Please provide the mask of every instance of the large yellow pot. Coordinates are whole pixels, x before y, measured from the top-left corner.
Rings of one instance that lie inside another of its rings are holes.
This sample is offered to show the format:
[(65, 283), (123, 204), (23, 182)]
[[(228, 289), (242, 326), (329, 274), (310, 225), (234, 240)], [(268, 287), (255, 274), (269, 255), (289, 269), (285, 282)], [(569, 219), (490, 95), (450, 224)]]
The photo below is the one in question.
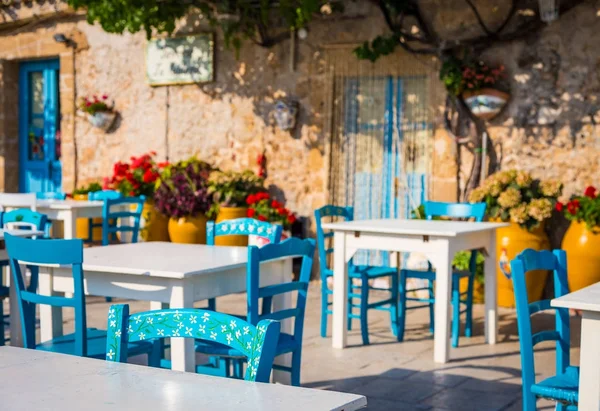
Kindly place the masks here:
[[(509, 227), (501, 228), (497, 230), (497, 260), (499, 264), (497, 277), (498, 295), (498, 305), (504, 307), (515, 307), (515, 301), (510, 268), (510, 261), (514, 259), (519, 253), (528, 248), (536, 250), (546, 250), (550, 249), (550, 243), (542, 224), (531, 232), (521, 228), (518, 224), (512, 223)], [(526, 279), (529, 301), (536, 301), (541, 299), (548, 274), (548, 272), (543, 270), (538, 270), (527, 273)]]
[[(247, 207), (222, 207), (221, 205), (216, 221), (217, 223), (228, 220), (247, 217)], [(227, 236), (221, 236), (215, 237), (215, 245), (224, 246), (248, 246), (248, 237), (241, 235), (229, 235)]]
[[(76, 222), (76, 237), (82, 239), (87, 240), (89, 233), (89, 220), (86, 218), (79, 218)], [(92, 241), (98, 242), (102, 241), (102, 227), (94, 227), (93, 232)], [(74, 194), (73, 199), (77, 201), (88, 201), (88, 194)], [(94, 218), (93, 221), (94, 224), (102, 224), (102, 218)]]
[(565, 235), (562, 242), (562, 249), (566, 250), (567, 258), (569, 292), (573, 292), (598, 282), (600, 282), (600, 233), (594, 233), (588, 230), (584, 223), (573, 221), (570, 226)]
[(206, 228), (207, 218), (203, 215), (199, 215), (194, 217), (170, 218), (168, 222), (168, 231), (170, 238), (173, 243), (198, 244), (206, 244)]
[(169, 241), (169, 235), (168, 228), (169, 218), (160, 213), (154, 206), (155, 204), (153, 200), (147, 200), (144, 204), (142, 212), (140, 236), (142, 240), (147, 242), (152, 241), (162, 241), (166, 242)]

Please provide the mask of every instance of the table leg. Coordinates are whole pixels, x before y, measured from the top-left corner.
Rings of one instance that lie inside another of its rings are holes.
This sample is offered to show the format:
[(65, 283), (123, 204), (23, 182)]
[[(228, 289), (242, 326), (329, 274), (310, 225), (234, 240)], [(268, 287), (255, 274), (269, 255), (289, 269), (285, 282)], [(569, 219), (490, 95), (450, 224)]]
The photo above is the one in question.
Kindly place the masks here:
[(74, 212), (72, 211), (68, 211), (64, 220), (63, 219), (64, 229), (64, 239), (71, 239), (76, 238), (76, 216)]
[[(195, 365), (196, 367), (194, 340), (193, 338), (171, 338), (171, 364), (172, 370), (191, 372), (195, 372)], [(181, 308), (193, 308), (193, 287), (188, 284), (183, 283), (172, 287), (170, 303), (170, 308), (174, 309)]]
[(346, 252), (346, 233), (342, 232), (334, 232), (334, 265), (333, 288), (332, 343), (332, 348), (342, 349), (346, 347), (347, 343), (348, 289), (348, 278)]
[(496, 344), (497, 340), (498, 325), (497, 312), (497, 275), (496, 271), (498, 266), (496, 259), (496, 234), (493, 230), (490, 234), (489, 246), (487, 248), (488, 255), (485, 258), (484, 273), (485, 277), (484, 281), (485, 315), (485, 339), (488, 344)]
[(598, 341), (600, 341), (600, 313), (594, 312), (584, 311), (581, 326), (580, 374), (579, 383), (579, 402), (578, 409), (583, 410), (597, 411), (600, 410), (600, 351), (598, 348)]
[[(44, 304), (39, 306), (40, 318), (40, 341), (43, 342), (63, 335), (62, 316), (62, 311), (61, 307), (55, 307)], [(57, 294), (53, 290), (53, 273), (51, 268), (40, 268), (39, 279), (39, 294), (49, 296)]]
[[(273, 312), (276, 312), (287, 309), (292, 308), (292, 293), (286, 293), (273, 296)], [(293, 271), (292, 264), (292, 259), (288, 258), (280, 263), (277, 268), (280, 274), (280, 283), (284, 283), (289, 282)], [(277, 370), (273, 370), (273, 382), (282, 384), (291, 385), (291, 373), (286, 371)], [(292, 354), (285, 354), (276, 357), (273, 363), (287, 367), (291, 367), (292, 363)], [(281, 322), (281, 333), (293, 334), (293, 324), (292, 319), (287, 319)]]
[(445, 246), (435, 255), (435, 258), (430, 258), (435, 265), (436, 271), (434, 317), (435, 315), (434, 340), (434, 361), (438, 363), (445, 363), (449, 361), (450, 339), (450, 314), (451, 306), (450, 302), (451, 298), (452, 274), (452, 256), (449, 249), (449, 244), (446, 240)]

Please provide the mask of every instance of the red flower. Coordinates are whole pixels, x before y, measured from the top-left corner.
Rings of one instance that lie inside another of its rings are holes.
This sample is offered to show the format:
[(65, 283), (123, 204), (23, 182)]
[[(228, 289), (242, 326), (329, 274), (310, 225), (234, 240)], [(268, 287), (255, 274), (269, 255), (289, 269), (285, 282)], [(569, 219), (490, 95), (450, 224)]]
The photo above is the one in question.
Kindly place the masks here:
[(249, 205), (256, 203), (256, 196), (251, 194), (249, 195), (248, 195), (246, 199), (246, 203)]
[(265, 216), (261, 215), (260, 215), (256, 218), (259, 220), (264, 222), (268, 220), (267, 219)]
[(288, 214), (289, 212), (288, 210), (282, 207), (281, 207), (277, 209), (278, 214), (284, 216)]
[(247, 217), (251, 218), (254, 217), (254, 216), (256, 212), (254, 209), (250, 208), (247, 211)]
[(107, 100), (108, 98), (108, 97), (106, 94), (102, 96), (103, 101), (104, 100)]
[(135, 192), (133, 190), (129, 192), (129, 196), (133, 196), (131, 197), (135, 196)]
[(296, 217), (292, 214), (288, 216), (287, 221), (291, 224), (292, 224), (296, 221)]
[(150, 169), (148, 169), (144, 172), (143, 179), (144, 183), (151, 183), (155, 182), (158, 177), (158, 173), (155, 172)]
[(281, 204), (275, 200), (274, 199), (271, 203), (271, 207), (277, 209), (281, 207)]
[(564, 208), (564, 204), (561, 202), (557, 202), (555, 207), (558, 212), (562, 212)]
[(86, 104), (85, 102), (86, 107), (89, 107), (93, 104), (91, 102), (87, 101), (86, 100)]
[(580, 204), (579, 200), (576, 199), (571, 201), (567, 204), (567, 210), (571, 215), (575, 215), (577, 212), (580, 206)]
[(161, 162), (156, 165), (160, 168), (162, 168), (167, 167), (170, 163), (167, 161), (163, 162)]
[(596, 188), (592, 186), (588, 186), (585, 190), (584, 193), (584, 195), (592, 199), (596, 197)]
[(157, 152), (153, 150), (154, 151), (150, 151), (150, 155), (152, 156), (156, 156), (157, 154)]

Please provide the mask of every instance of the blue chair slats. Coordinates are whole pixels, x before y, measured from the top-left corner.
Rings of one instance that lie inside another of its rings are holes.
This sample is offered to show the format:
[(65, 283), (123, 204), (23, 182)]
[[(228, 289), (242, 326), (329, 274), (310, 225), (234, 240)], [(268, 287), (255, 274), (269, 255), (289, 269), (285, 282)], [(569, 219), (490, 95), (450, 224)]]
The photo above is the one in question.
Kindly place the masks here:
[[(123, 196), (120, 192), (113, 190), (101, 190), (103, 191), (91, 192), (89, 193), (88, 198), (89, 201), (104, 201), (109, 199), (112, 200), (122, 198)], [(102, 223), (94, 223), (91, 217), (88, 221), (88, 237), (87, 241), (92, 243), (93, 239), (93, 228), (102, 228)], [(109, 225), (113, 225), (117, 222), (109, 221)]]
[[(140, 227), (140, 222), (145, 199), (144, 195), (137, 197), (127, 197), (112, 199), (105, 199), (103, 207), (102, 237), (102, 245), (108, 245), (111, 237), (116, 240), (116, 233), (131, 233), (131, 243), (136, 243), (138, 239)], [(114, 224), (110, 223), (114, 220)]]
[[(348, 269), (349, 278), (348, 329), (352, 329), (352, 319), (360, 319), (362, 340), (365, 345), (369, 345), (368, 320), (368, 310), (374, 309), (390, 311), (392, 333), (397, 336), (398, 304), (398, 269), (394, 267), (380, 266), (356, 265), (350, 262)], [(337, 218), (347, 221), (353, 221), (353, 208), (328, 205), (315, 211), (317, 242), (319, 253), (319, 262), (321, 277), (322, 292), (321, 317), (321, 336), (325, 337), (327, 333), (327, 317), (333, 313), (330, 307), (333, 303), (329, 301), (329, 296), (333, 294), (333, 290), (329, 288), (327, 281), (333, 274), (333, 270), (328, 264), (328, 255), (334, 252), (333, 247), (329, 247), (326, 242), (333, 237), (333, 232), (325, 232), (322, 226), (322, 219), (327, 218)], [(390, 298), (374, 302), (369, 302), (369, 290), (382, 290), (390, 293)], [(368, 284), (372, 279), (389, 277), (391, 286), (387, 288), (376, 288)], [(360, 285), (355, 285), (353, 280), (359, 281)], [(354, 313), (354, 308), (358, 309), (359, 313)]]
[[(399, 326), (399, 341), (403, 340), (405, 331), (406, 315), (408, 310), (429, 307), (430, 331), (434, 331), (434, 283), (436, 274), (430, 262), (426, 270), (417, 270), (403, 269), (400, 273), (400, 287)], [(460, 314), (466, 314), (465, 329), (465, 337), (472, 337), (472, 322), (473, 291), (476, 271), (477, 250), (472, 250), (468, 271), (454, 271), (452, 277), (452, 294), (451, 299), (453, 316), (452, 321), (452, 334), (451, 338), (453, 348), (458, 346), (460, 330)], [(439, 217), (453, 219), (473, 219), (478, 222), (482, 221), (485, 215), (486, 203), (469, 204), (465, 203), (450, 203), (429, 201), (424, 203), (424, 209), (425, 217), (429, 220)], [(407, 282), (409, 278), (426, 280), (428, 284), (424, 287), (408, 289)], [(463, 277), (467, 279), (467, 292), (460, 293), (460, 281)], [(409, 294), (418, 291), (427, 291), (428, 297), (409, 297)], [(407, 306), (408, 301), (415, 301), (418, 305)]]
[[(223, 221), (219, 223), (212, 221), (207, 221), (206, 231), (207, 245), (215, 246), (215, 237), (227, 235), (257, 235), (268, 239), (270, 243), (280, 243), (282, 232), (282, 226), (261, 221), (251, 218), (240, 218), (231, 220)], [(216, 300), (213, 298), (208, 300), (208, 309), (212, 310), (216, 310)]]
[[(275, 352), (275, 356), (292, 353), (291, 367), (274, 364), (273, 369), (286, 371), (291, 373), (291, 382), (293, 386), (300, 386), (302, 341), (307, 294), (315, 248), (315, 241), (311, 239), (301, 240), (297, 238), (291, 238), (277, 244), (268, 244), (261, 248), (254, 246), (248, 247), (247, 288), (248, 292), (247, 301), (247, 321), (251, 324), (257, 324), (265, 320), (293, 320), (293, 332), (280, 334)], [(263, 287), (259, 287), (261, 263), (287, 257), (301, 257), (302, 261), (299, 278), (297, 281)], [(208, 355), (238, 358), (241, 357), (240, 353), (223, 346), (199, 342), (196, 346), (197, 351)], [(273, 302), (273, 297), (292, 292), (297, 293), (296, 306), (291, 308), (274, 311)], [(240, 372), (241, 368), (239, 360), (234, 360), (234, 376), (241, 377)]]
[[(7, 234), (5, 238), (13, 280), (15, 284), (22, 327), (25, 348), (36, 349), (95, 358), (105, 358), (106, 332), (93, 328), (87, 328), (85, 299), (84, 292), (84, 277), (82, 268), (83, 256), (83, 242), (79, 240), (47, 240), (43, 241), (20, 238)], [(75, 315), (75, 332), (37, 344), (35, 331), (36, 307), (37, 303), (57, 307), (70, 307), (74, 309)], [(52, 265), (71, 266), (73, 276), (74, 292), (72, 297), (48, 296), (37, 294), (39, 267), (45, 265)], [(152, 343), (131, 343), (128, 347), (130, 354), (134, 355), (146, 353), (150, 356), (152, 349)], [(19, 262), (26, 264), (31, 273), (29, 285), (25, 285)]]
[(106, 360), (116, 362), (126, 362), (128, 353), (127, 346), (133, 342), (144, 341), (150, 339), (177, 338), (194, 338), (200, 340), (213, 341), (223, 346), (229, 347), (247, 359), (248, 363), (245, 380), (268, 383), (276, 351), (276, 347), (280, 332), (280, 325), (277, 321), (265, 320), (259, 321), (256, 326), (236, 317), (211, 311), (196, 309), (173, 309), (150, 311), (129, 315), (129, 305), (112, 305), (109, 311), (108, 320), (108, 335), (106, 349)]
[[(523, 411), (536, 411), (536, 397), (542, 397), (557, 401), (557, 410), (563, 411), (575, 409), (578, 402), (579, 378), (579, 367), (570, 366), (570, 329), (568, 309), (550, 306), (550, 300), (529, 302), (526, 285), (526, 277), (528, 272), (535, 270), (553, 270), (554, 282), (554, 297), (558, 298), (568, 293), (567, 272), (567, 256), (563, 250), (545, 251), (535, 251), (528, 248), (511, 261), (512, 280), (515, 296), (521, 356)], [(534, 347), (543, 341), (556, 341), (556, 375), (536, 383), (535, 378)], [(555, 329), (532, 333), (532, 315), (547, 310), (555, 310)]]
[(40, 213), (29, 209), (17, 209), (3, 213), (2, 220), (3, 227), (8, 228), (13, 228), (28, 229), (40, 231), (44, 231), (48, 222), (46, 215)]

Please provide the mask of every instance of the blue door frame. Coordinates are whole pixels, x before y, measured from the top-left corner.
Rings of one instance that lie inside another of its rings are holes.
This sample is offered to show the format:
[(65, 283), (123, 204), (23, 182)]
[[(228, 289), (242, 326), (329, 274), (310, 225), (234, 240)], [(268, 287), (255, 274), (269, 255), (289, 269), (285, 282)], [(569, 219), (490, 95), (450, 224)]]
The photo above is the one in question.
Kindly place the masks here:
[(54, 192), (61, 191), (62, 179), (62, 169), (60, 159), (60, 134), (59, 71), (60, 67), (58, 59), (27, 62), (20, 63), (19, 82), (19, 192)]

